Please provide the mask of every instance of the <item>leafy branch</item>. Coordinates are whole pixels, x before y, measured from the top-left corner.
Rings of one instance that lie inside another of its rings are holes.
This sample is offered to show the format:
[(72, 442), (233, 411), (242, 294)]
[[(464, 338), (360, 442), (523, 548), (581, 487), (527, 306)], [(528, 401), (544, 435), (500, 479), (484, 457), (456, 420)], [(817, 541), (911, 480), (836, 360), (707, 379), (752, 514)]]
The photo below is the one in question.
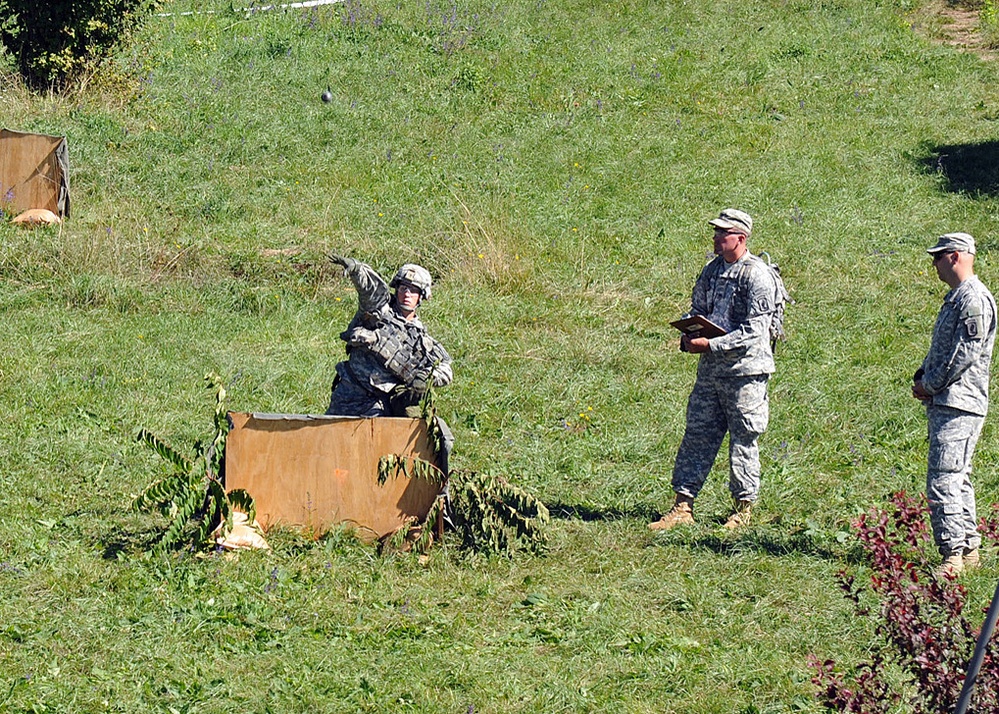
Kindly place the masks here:
[[(840, 586), (860, 617), (877, 616), (871, 660), (860, 663), (850, 675), (837, 670), (835, 661), (812, 656), (808, 659), (815, 672), (812, 679), (820, 702), (828, 711), (846, 711), (861, 714), (886, 714), (900, 710), (920, 714), (954, 711), (963, 683), (966, 667), (975, 645), (976, 632), (964, 614), (968, 592), (950, 576), (934, 576), (928, 551), (927, 510), (925, 502), (902, 493), (895, 494), (887, 506), (865, 513), (853, 524), (871, 570), (869, 589), (881, 603), (876, 610), (863, 603), (865, 590), (852, 575), (840, 572)], [(999, 651), (990, 643), (978, 681), (973, 711), (983, 714), (999, 714)], [(999, 531), (994, 513), (992, 519), (982, 519), (981, 532), (992, 539)]]
[[(436, 465), (419, 458), (389, 454), (379, 459), (378, 480), (381, 485), (390, 477), (419, 478), (441, 486), (441, 493), (431, 506), (419, 536), (411, 545), (418, 552), (426, 552), (432, 543), (432, 533), (436, 531), (445, 515), (448, 497), (450, 501), (453, 522), (462, 539), (462, 547), (481, 552), (508, 553), (520, 547), (536, 552), (543, 550), (546, 542), (545, 530), (550, 521), (549, 511), (541, 501), (501, 476), (464, 470), (452, 470), (446, 477)], [(389, 538), (389, 544), (396, 549), (402, 548), (414, 523), (408, 523)]]
[[(439, 486), (440, 494), (434, 502), (412, 547), (416, 552), (426, 552), (432, 543), (432, 534), (437, 531), (448, 516), (461, 537), (462, 547), (481, 552), (508, 553), (520, 547), (536, 552), (543, 550), (546, 542), (545, 530), (550, 521), (548, 509), (541, 501), (501, 476), (464, 470), (451, 470), (446, 474), (435, 464), (420, 458), (389, 454), (379, 459), (378, 480), (381, 485), (389, 478), (401, 476), (422, 479)], [(429, 388), (421, 404), (422, 417), (427, 425), (430, 445), (435, 455), (440, 456), (445, 448), (444, 433), (436, 416), (435, 393)], [(388, 542), (395, 547), (401, 546), (415, 524), (409, 523), (394, 534)]]
[(224, 448), (229, 429), (226, 406), (226, 389), (220, 377), (212, 372), (205, 376), (206, 387), (214, 392), (214, 435), (206, 444), (199, 440), (193, 446), (194, 457), (188, 458), (144, 428), (140, 429), (135, 438), (170, 464), (173, 470), (171, 474), (150, 484), (134, 501), (133, 506), (136, 510), (146, 512), (157, 510), (170, 521), (154, 547), (155, 551), (162, 552), (185, 545), (195, 548), (203, 548), (211, 545), (211, 535), (220, 524), (223, 538), (227, 536), (233, 527), (233, 512), (238, 511), (245, 513), (251, 524), (255, 517), (255, 506), (252, 498), (245, 490), (237, 489), (226, 493), (224, 486)]

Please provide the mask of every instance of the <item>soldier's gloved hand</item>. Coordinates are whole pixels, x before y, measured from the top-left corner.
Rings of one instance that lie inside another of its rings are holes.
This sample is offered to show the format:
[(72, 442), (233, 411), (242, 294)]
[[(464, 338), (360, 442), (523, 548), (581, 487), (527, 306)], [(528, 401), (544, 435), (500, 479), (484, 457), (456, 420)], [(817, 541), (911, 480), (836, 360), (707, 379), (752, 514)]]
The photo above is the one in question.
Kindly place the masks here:
[(411, 380), (409, 385), (412, 390), (422, 393), (426, 391), (429, 385), (429, 381), (431, 376), (430, 372), (426, 370), (417, 370)]
[(361, 327), (357, 327), (347, 335), (346, 343), (355, 346), (369, 346), (377, 343), (377, 336), (374, 331)]
[(350, 270), (355, 266), (357, 261), (350, 258), (341, 256), (332, 252), (328, 257), (332, 263), (342, 266), (346, 270)]

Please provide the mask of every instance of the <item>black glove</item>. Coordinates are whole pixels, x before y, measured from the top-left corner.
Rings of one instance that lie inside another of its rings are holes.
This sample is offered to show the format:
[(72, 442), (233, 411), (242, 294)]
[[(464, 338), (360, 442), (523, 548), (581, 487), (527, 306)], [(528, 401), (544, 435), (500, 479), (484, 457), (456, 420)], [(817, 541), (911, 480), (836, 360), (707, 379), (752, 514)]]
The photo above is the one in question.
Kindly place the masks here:
[(332, 253), (328, 257), (332, 263), (342, 266), (346, 270), (351, 270), (356, 264), (355, 260)]

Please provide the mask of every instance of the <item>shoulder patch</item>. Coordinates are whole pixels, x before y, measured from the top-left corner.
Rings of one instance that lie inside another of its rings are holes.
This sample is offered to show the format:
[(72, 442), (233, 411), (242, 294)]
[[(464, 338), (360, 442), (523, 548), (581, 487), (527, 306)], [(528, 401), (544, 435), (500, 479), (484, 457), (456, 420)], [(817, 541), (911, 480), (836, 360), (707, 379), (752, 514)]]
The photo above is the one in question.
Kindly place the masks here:
[(968, 316), (964, 321), (965, 328), (969, 338), (976, 339), (984, 335), (984, 329), (983, 320), (981, 315), (974, 315), (972, 316)]

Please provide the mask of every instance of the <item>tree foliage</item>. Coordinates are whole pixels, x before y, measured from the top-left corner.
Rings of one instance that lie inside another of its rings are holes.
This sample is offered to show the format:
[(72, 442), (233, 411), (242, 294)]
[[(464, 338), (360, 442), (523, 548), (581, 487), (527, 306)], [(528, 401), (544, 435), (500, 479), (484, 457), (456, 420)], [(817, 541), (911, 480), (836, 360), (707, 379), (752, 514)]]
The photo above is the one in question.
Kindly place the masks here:
[(157, 4), (156, 0), (8, 0), (0, 0), (0, 16), (7, 19), (0, 21), (0, 42), (13, 55), (17, 68), (28, 85), (37, 89), (49, 87), (60, 89), (79, 76), (93, 69), (119, 46)]

